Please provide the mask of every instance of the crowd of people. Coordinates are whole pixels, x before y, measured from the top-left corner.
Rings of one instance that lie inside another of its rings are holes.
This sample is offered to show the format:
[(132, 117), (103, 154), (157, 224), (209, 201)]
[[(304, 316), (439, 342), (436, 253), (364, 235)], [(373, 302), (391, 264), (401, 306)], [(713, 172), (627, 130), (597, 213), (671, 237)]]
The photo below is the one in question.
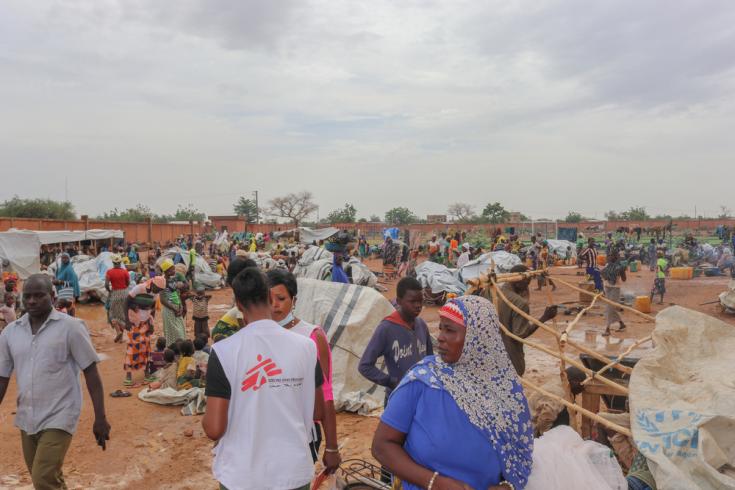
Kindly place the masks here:
[[(127, 388), (145, 383), (152, 390), (203, 389), (208, 400), (203, 425), (206, 435), (216, 442), (212, 472), (222, 488), (308, 488), (319, 453), (328, 474), (336, 471), (341, 462), (333, 391), (332, 350), (324, 330), (293, 315), (299, 287), (292, 270), (304, 246), (260, 234), (227, 241), (212, 240), (207, 246), (200, 236), (140, 252), (138, 247), (114, 248), (106, 278), (108, 320), (117, 341), (124, 344), (123, 385)], [(497, 310), (485, 296), (454, 297), (439, 309), (439, 335), (434, 343), (422, 318), (423, 286), (412, 274), (421, 251), (429, 260), (461, 267), (485, 252), (469, 244), (464, 233), (434, 235), (427, 244), (412, 247), (409, 235), (402, 241), (386, 237), (376, 251), (360, 236), (354, 249), (334, 252), (333, 282), (350, 282), (341, 261), (352, 253), (364, 258), (378, 252), (387, 278), (401, 277), (396, 286), (395, 311), (377, 324), (356, 368), (364, 378), (385, 388), (384, 411), (372, 442), (373, 456), (405, 488), (452, 489), (456, 488), (523, 489), (532, 469), (533, 438), (556, 425), (570, 422), (563, 407), (549, 416), (543, 403), (527, 402), (519, 380), (526, 370), (523, 344), (501, 333), (500, 322), (521, 339), (533, 335), (537, 326), (517, 311), (529, 314), (530, 278), (501, 286), (506, 299)], [(73, 317), (80, 284), (70, 264), (74, 251), (42, 250), (46, 272), (25, 279), (20, 295), (17, 276), (4, 274), (4, 294), (0, 317), (6, 326), (0, 335), (0, 402), (4, 397), (11, 373), (16, 372), (19, 393), (17, 419), (26, 463), (36, 488), (61, 488), (64, 484), (61, 467), (79, 418), (81, 404), (79, 374), (82, 370), (95, 410), (94, 437), (104, 450), (109, 434), (96, 355), (84, 323)], [(578, 250), (577, 264), (585, 269), (596, 290), (616, 302), (620, 297), (619, 283), (626, 280), (627, 243), (607, 237), (605, 268), (600, 268), (597, 243), (591, 238)], [(510, 271), (515, 274), (574, 259), (570, 248), (563, 255), (550, 252), (548, 243), (535, 235), (527, 245), (514, 235), (506, 236), (494, 233), (490, 250), (517, 254), (525, 260)], [(232, 290), (234, 306), (210, 325), (208, 290), (197, 279), (195, 264), (201, 256)], [(652, 240), (647, 259), (656, 276), (651, 296), (665, 293), (665, 279), (669, 264), (664, 247)], [(613, 306), (606, 311), (606, 335), (616, 322), (620, 331), (627, 328)], [(276, 265), (265, 270), (252, 256), (267, 248)], [(566, 372), (574, 390), (585, 376), (571, 368)], [(556, 317), (557, 307), (548, 306), (538, 320), (543, 323)], [(39, 366), (56, 373), (59, 379), (40, 376)], [(162, 332), (156, 337), (154, 319), (161, 314)], [(189, 310), (194, 329), (188, 336), (186, 325)], [(163, 250), (176, 246), (178, 251), (170, 258)], [(130, 396), (129, 391), (117, 390), (111, 396)]]

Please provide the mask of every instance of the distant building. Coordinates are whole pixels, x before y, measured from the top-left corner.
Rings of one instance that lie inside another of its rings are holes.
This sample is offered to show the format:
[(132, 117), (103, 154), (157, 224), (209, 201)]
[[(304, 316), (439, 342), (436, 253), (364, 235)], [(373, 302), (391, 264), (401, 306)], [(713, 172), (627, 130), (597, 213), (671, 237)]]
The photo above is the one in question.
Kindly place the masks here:
[(426, 221), (430, 224), (437, 224), (446, 223), (447, 221), (447, 215), (427, 215)]

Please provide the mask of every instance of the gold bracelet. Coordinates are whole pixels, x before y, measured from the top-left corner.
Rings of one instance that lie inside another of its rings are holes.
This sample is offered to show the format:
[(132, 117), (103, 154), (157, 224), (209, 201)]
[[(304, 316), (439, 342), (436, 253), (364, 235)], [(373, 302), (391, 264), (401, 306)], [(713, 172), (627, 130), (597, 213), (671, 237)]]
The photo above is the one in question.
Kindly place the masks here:
[(504, 486), (510, 489), (511, 490), (515, 490), (515, 488), (513, 484), (511, 482), (507, 481), (503, 481), (499, 483), (499, 486)]
[(435, 471), (432, 476), (427, 487), (427, 490), (432, 490), (433, 485), (435, 481), (435, 480), (439, 474)]

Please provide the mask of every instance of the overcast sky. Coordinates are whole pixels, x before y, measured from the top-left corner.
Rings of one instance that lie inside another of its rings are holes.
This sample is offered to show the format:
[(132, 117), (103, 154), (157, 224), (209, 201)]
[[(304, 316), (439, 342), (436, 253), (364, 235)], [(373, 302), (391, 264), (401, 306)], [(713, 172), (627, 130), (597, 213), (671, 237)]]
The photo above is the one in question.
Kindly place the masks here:
[(724, 204), (735, 209), (735, 1), (572, 0), (564, 1), (390, 1), (100, 0), (81, 1), (5, 0), (0, 5), (0, 200), (11, 196), (65, 198), (64, 173), (68, 175), (68, 192), (79, 213), (95, 214), (142, 203), (166, 214), (189, 202), (209, 214), (229, 214), (237, 197), (258, 189), (262, 202), (285, 193), (312, 190), (323, 215), (347, 202), (355, 203), (359, 216), (380, 215), (393, 206), (407, 206), (420, 215), (444, 213), (451, 202), (471, 202), (479, 212), (489, 200), (536, 217), (563, 217), (570, 209), (601, 218), (606, 210), (645, 205), (651, 213), (693, 214), (695, 207), (711, 216)]

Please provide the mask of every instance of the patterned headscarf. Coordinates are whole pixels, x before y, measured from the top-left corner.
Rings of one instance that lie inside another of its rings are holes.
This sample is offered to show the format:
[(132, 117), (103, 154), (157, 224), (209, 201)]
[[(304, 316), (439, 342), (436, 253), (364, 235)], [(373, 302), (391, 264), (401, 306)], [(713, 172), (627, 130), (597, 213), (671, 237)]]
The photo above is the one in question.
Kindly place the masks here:
[(473, 425), (478, 428), (499, 454), (501, 462), (503, 478), (519, 489), (525, 486), (532, 467), (533, 431), (527, 402), (515, 370), (506, 352), (500, 333), (498, 317), (492, 303), (485, 298), (474, 296), (466, 296), (449, 301), (449, 309), (457, 309), (461, 312), (466, 328), (465, 342), (460, 360), (453, 364), (447, 364), (438, 356), (428, 356), (408, 372), (397, 389), (410, 381), (420, 381), (430, 387), (448, 392)]

